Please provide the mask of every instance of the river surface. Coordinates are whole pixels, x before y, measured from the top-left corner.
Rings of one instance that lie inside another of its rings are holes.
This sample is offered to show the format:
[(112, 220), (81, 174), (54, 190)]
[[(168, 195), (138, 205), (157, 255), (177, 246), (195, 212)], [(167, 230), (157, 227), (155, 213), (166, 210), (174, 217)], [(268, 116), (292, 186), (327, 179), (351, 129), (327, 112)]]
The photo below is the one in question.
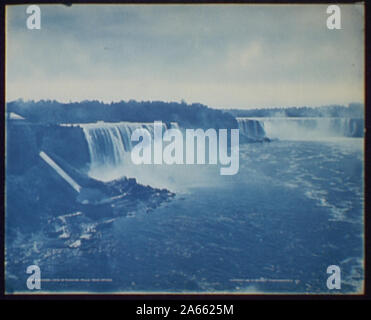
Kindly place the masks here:
[[(240, 145), (240, 170), (235, 176), (220, 176), (217, 168), (210, 166), (186, 168), (189, 177), (182, 182), (183, 174), (171, 180), (176, 187), (174, 199), (148, 213), (133, 213), (128, 216), (114, 219), (107, 228), (101, 230), (99, 239), (89, 245), (89, 241), (66, 250), (54, 249), (55, 243), (36, 233), (30, 241), (29, 254), (37, 256), (36, 261), (42, 271), (42, 290), (47, 291), (122, 292), (217, 292), (252, 293), (334, 293), (327, 288), (327, 266), (338, 265), (341, 271), (341, 289), (335, 293), (348, 293), (362, 292), (364, 279), (363, 154), (363, 138), (339, 138), (333, 139), (310, 141), (278, 141)], [(76, 219), (75, 224), (84, 223)]]

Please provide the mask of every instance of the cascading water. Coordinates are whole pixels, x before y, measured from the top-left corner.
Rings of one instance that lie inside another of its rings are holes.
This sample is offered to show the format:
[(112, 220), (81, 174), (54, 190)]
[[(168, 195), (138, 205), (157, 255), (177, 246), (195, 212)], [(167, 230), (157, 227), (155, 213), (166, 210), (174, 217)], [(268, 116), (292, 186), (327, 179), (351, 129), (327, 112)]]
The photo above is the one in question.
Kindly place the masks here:
[(83, 130), (88, 144), (91, 162), (91, 168), (105, 166), (119, 166), (127, 163), (128, 153), (132, 150), (133, 146), (131, 139), (131, 135), (134, 130), (141, 128), (148, 130), (153, 136), (153, 124), (121, 122), (117, 123), (105, 123), (97, 122), (99, 123), (87, 124), (80, 124)]
[[(123, 122), (114, 123), (99, 122), (95, 123), (79, 124), (78, 126), (82, 128), (88, 145), (90, 157), (90, 168), (89, 175), (97, 179), (105, 181), (113, 180), (122, 176), (132, 177), (135, 176), (128, 171), (131, 166), (130, 152), (134, 146), (131, 140), (131, 134), (137, 129), (145, 129), (151, 134), (152, 138), (154, 129), (153, 123), (145, 123)], [(166, 124), (163, 123), (163, 129), (166, 129)]]
[(263, 138), (266, 136), (264, 128), (262, 124), (259, 120), (244, 118), (237, 118), (238, 126), (239, 126), (240, 134), (244, 134), (247, 138), (255, 140), (259, 140)]
[[(153, 140), (154, 128), (154, 123), (126, 122), (110, 123), (99, 122), (95, 123), (64, 125), (81, 127), (87, 141), (90, 158), (90, 164), (89, 175), (97, 180), (108, 181), (123, 177), (136, 178), (139, 183), (160, 188), (166, 188), (172, 191), (176, 191), (187, 186), (193, 186), (196, 182), (194, 177), (196, 169), (198, 175), (205, 175), (209, 181), (215, 173), (209, 174), (206, 167), (200, 169), (193, 166), (184, 166), (180, 169), (178, 165), (166, 166), (152, 164), (139, 166), (132, 163), (130, 154), (135, 144), (131, 140), (132, 133), (137, 129), (147, 129)], [(326, 139), (336, 137), (363, 137), (363, 120), (346, 118), (237, 118), (240, 134), (246, 137), (248, 141), (263, 141), (267, 138), (285, 140), (311, 140)], [(162, 123), (164, 131), (171, 128), (179, 128), (177, 123), (168, 124)]]
[[(90, 160), (89, 176), (95, 179), (103, 181), (110, 181), (121, 177), (134, 178), (141, 184), (159, 188), (165, 188), (171, 191), (178, 192), (185, 191), (192, 187), (208, 183), (219, 175), (215, 175), (215, 166), (195, 165), (163, 165), (157, 164), (135, 165), (131, 159), (131, 152), (136, 143), (131, 141), (131, 135), (137, 129), (146, 129), (154, 140), (154, 123), (127, 122), (109, 123), (100, 121), (96, 123), (74, 124), (61, 124), (61, 126), (66, 126), (81, 127), (88, 145)], [(168, 123), (162, 123), (162, 130), (163, 134), (167, 129), (177, 129), (182, 130), (175, 121)], [(151, 148), (151, 152), (153, 157), (153, 147), (150, 143), (147, 148)], [(195, 174), (200, 179), (194, 179)]]
[[(157, 166), (153, 165), (139, 166), (132, 163), (130, 153), (137, 142), (131, 142), (131, 135), (137, 129), (146, 129), (150, 134), (153, 140), (154, 134), (154, 123), (126, 122), (108, 123), (100, 121), (95, 123), (75, 124), (62, 124), (62, 126), (76, 126), (82, 128), (88, 146), (90, 158), (90, 163), (89, 176), (102, 181), (110, 181), (124, 176), (130, 178), (135, 178), (139, 183), (155, 187), (175, 190), (174, 185), (174, 178), (171, 176), (175, 168), (171, 169), (167, 166)], [(171, 122), (170, 124), (162, 123), (162, 128), (163, 132), (167, 129), (174, 128), (179, 129), (177, 122)], [(147, 148), (151, 148), (150, 144)]]
[[(349, 118), (291, 118), (287, 117), (283, 118), (276, 117), (274, 118), (237, 118), (239, 125), (241, 131), (249, 137), (256, 137), (258, 133), (264, 132), (265, 136), (271, 139), (292, 140), (309, 140), (346, 137), (363, 137), (364, 124), (363, 119)], [(262, 128), (262, 130), (256, 131), (256, 123), (257, 121)]]

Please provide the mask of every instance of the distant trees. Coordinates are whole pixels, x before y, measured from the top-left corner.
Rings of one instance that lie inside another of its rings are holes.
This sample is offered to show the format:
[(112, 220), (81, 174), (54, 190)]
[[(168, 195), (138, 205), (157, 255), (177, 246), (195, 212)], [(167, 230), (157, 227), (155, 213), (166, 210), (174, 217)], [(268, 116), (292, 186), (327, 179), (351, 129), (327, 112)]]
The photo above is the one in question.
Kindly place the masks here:
[(106, 103), (95, 100), (77, 102), (63, 103), (53, 100), (28, 101), (16, 100), (7, 103), (7, 112), (14, 112), (25, 118), (27, 121), (47, 124), (72, 123), (86, 123), (99, 121), (112, 122), (126, 121), (149, 122), (160, 120), (166, 123), (171, 122), (177, 122), (180, 126), (188, 128), (237, 128), (238, 125), (235, 117), (341, 117), (364, 118), (364, 108), (363, 104), (357, 103), (352, 103), (348, 106), (336, 105), (326, 106), (314, 108), (309, 107), (272, 108), (241, 110), (237, 109), (225, 110), (218, 110), (210, 108), (200, 103), (187, 104), (184, 100), (177, 102), (149, 101), (136, 101), (134, 100)]
[(18, 100), (7, 103), (7, 111), (16, 113), (22, 116), (31, 122), (52, 123), (84, 123), (100, 121), (111, 122), (127, 121), (150, 122), (157, 120), (161, 120), (164, 122), (177, 122), (181, 126), (189, 128), (238, 128), (237, 122), (233, 116), (220, 110), (211, 109), (206, 106), (199, 103), (187, 104), (183, 99), (181, 102), (143, 101), (139, 102), (134, 100), (106, 103), (100, 102), (96, 100), (67, 103), (61, 103), (54, 100), (28, 101)]
[(364, 108), (363, 104), (359, 103), (351, 103), (347, 106), (339, 105), (335, 105), (316, 107), (309, 107), (305, 106), (301, 107), (275, 108), (253, 109), (245, 110), (239, 109), (223, 110), (229, 113), (236, 117), (339, 117), (364, 118)]

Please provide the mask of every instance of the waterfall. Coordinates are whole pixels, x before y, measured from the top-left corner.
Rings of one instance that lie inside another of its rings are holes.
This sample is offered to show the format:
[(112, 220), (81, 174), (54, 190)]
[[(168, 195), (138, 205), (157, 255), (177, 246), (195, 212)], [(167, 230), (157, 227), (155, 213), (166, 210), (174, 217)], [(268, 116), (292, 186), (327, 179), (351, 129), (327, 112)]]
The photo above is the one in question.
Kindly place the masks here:
[(237, 118), (241, 132), (253, 138), (262, 134), (260, 129), (257, 129), (255, 122), (258, 122), (267, 137), (272, 139), (291, 140), (305, 140), (347, 137), (363, 137), (364, 133), (364, 126), (363, 119), (353, 118), (290, 118), (286, 117), (284, 118), (277, 117), (273, 118)]
[[(136, 178), (139, 182), (159, 187), (163, 187), (160, 180), (161, 177), (155, 176), (153, 171), (147, 172), (151, 168), (143, 168), (143, 166), (136, 166), (132, 164), (130, 152), (137, 142), (132, 143), (131, 138), (132, 133), (137, 129), (146, 129), (150, 134), (153, 140), (154, 130), (154, 123), (134, 122), (120, 122), (112, 123), (100, 121), (94, 123), (70, 124), (61, 124), (61, 126), (76, 127), (81, 127), (88, 145), (90, 160), (89, 176), (102, 181), (110, 181), (119, 178), (123, 176), (132, 178)], [(172, 122), (168, 124), (162, 122), (162, 127), (163, 133), (166, 129), (175, 128), (180, 128), (176, 122)]]
[[(74, 127), (79, 127), (86, 140), (90, 159), (89, 164), (88, 175), (92, 178), (106, 182), (124, 177), (129, 178), (135, 178), (139, 184), (146, 185), (157, 188), (163, 188), (175, 192), (184, 192), (187, 188), (203, 186), (214, 179), (217, 180), (219, 175), (215, 173), (216, 167), (212, 165), (185, 165), (179, 164), (167, 165), (155, 164), (137, 165), (131, 161), (131, 152), (138, 142), (132, 142), (131, 137), (136, 129), (145, 129), (150, 133), (152, 140), (147, 146), (151, 149), (152, 159), (154, 156), (154, 146), (152, 142), (154, 137), (154, 123), (132, 122), (126, 122), (108, 123), (100, 121), (95, 123), (71, 124), (60, 124), (61, 126)], [(162, 133), (169, 129), (176, 129), (184, 131), (176, 122), (166, 123), (162, 122)], [(185, 155), (187, 151), (187, 145), (183, 144)], [(203, 175), (204, 179), (195, 179), (195, 174), (199, 178)], [(146, 151), (143, 141), (139, 141)]]
[(237, 118), (238, 126), (239, 126), (240, 134), (244, 135), (248, 138), (254, 140), (260, 140), (266, 137), (266, 134), (263, 125), (259, 120), (246, 118)]
[[(124, 122), (112, 123), (99, 122), (95, 123), (81, 124), (79, 126), (82, 128), (88, 145), (90, 157), (91, 168), (102, 167), (102, 166), (109, 167), (118, 167), (127, 164), (130, 160), (130, 156), (129, 152), (133, 149), (133, 144), (131, 138), (132, 133), (137, 129), (142, 128), (148, 130), (152, 137), (154, 129), (153, 123), (146, 123)], [(163, 123), (163, 130), (167, 130), (167, 125)], [(175, 126), (172, 123), (170, 127)]]

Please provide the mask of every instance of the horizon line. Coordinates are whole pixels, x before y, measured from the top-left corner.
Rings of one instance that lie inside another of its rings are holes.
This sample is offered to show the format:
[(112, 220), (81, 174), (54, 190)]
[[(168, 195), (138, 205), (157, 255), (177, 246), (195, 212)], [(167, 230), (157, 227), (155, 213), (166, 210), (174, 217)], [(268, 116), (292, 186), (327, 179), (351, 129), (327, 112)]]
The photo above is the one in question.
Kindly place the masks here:
[(358, 104), (364, 106), (364, 103), (359, 101), (352, 101), (347, 103), (341, 104), (337, 103), (312, 106), (308, 105), (301, 105), (279, 106), (272, 106), (260, 107), (248, 106), (244, 108), (236, 107), (213, 107), (209, 105), (199, 102), (188, 102), (181, 98), (180, 101), (152, 100), (138, 100), (134, 99), (114, 101), (107, 101), (95, 99), (88, 99), (77, 101), (71, 101), (65, 102), (54, 99), (41, 99), (37, 100), (31, 99), (25, 100), (22, 98), (18, 98), (9, 101), (5, 101), (5, 104), (17, 102), (30, 103), (51, 102), (55, 102), (61, 104), (70, 104), (86, 102), (88, 103), (93, 102), (97, 102), (104, 105), (124, 103), (134, 102), (137, 103), (150, 103), (159, 102), (169, 104), (173, 103), (180, 104), (185, 104), (190, 106), (195, 105), (199, 105), (204, 106), (211, 109), (220, 110), (236, 110), (273, 109), (278, 109), (301, 108), (319, 108), (337, 106), (348, 107), (352, 104)]

